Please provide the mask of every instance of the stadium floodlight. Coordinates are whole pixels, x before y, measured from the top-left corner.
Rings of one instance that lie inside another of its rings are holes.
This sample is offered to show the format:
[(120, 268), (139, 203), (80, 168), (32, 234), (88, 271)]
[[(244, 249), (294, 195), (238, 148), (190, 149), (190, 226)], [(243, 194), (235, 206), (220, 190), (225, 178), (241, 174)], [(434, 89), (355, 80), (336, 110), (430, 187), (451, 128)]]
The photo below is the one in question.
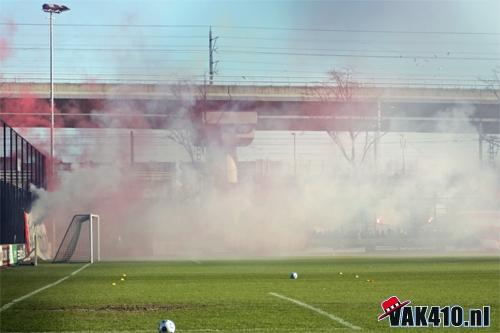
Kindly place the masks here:
[(88, 262), (92, 263), (96, 261), (100, 261), (100, 224), (98, 215), (90, 214), (78, 214), (73, 217), (69, 225), (53, 260), (53, 262)]
[(63, 5), (51, 4), (44, 4), (42, 5), (42, 9), (44, 12), (55, 13), (59, 13), (70, 10), (67, 6)]
[(54, 157), (55, 153), (54, 148), (54, 128), (55, 124), (54, 113), (54, 94), (53, 71), (53, 20), (52, 16), (54, 13), (57, 14), (70, 10), (67, 6), (63, 5), (51, 4), (42, 4), (42, 11), (50, 13), (49, 17), (50, 51), (50, 100), (51, 116), (50, 139), (50, 155), (51, 159), (50, 164), (50, 172), (53, 176), (54, 168)]

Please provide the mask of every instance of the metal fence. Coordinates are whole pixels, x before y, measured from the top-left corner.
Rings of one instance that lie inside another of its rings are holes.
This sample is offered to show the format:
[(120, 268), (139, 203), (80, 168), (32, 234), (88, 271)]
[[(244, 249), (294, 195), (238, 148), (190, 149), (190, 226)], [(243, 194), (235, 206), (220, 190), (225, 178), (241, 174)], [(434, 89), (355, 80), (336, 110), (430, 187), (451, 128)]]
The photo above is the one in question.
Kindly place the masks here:
[[(407, 76), (383, 74), (377, 75), (366, 75), (353, 73), (352, 79), (356, 86), (375, 88), (431, 88), (454, 89), (498, 90), (498, 81), (494, 78), (488, 77), (483, 79), (472, 76), (441, 76), (419, 75)], [(327, 75), (303, 75), (299, 76), (287, 75), (253, 75), (244, 74), (240, 75), (217, 75), (212, 82), (217, 85), (234, 86), (300, 86), (311, 87), (335, 85), (335, 81)], [(93, 73), (91, 81), (97, 83), (120, 84), (178, 84), (183, 81), (195, 85), (207, 84), (207, 78), (202, 75), (182, 75), (144, 74), (139, 75), (130, 73)], [(5, 73), (2, 78), (5, 83), (33, 83), (46, 82), (50, 79), (38, 73)], [(77, 73), (67, 73), (58, 75), (58, 83), (88, 83), (88, 76)]]
[(35, 199), (34, 195), (30, 190), (30, 186), (34, 185), (39, 188), (46, 188), (46, 177), (45, 156), (14, 130), (0, 119), (0, 140), (1, 144), (0, 151), (0, 185), (1, 189), (0, 206), (0, 244), (24, 243), (24, 212), (30, 212), (32, 203)]

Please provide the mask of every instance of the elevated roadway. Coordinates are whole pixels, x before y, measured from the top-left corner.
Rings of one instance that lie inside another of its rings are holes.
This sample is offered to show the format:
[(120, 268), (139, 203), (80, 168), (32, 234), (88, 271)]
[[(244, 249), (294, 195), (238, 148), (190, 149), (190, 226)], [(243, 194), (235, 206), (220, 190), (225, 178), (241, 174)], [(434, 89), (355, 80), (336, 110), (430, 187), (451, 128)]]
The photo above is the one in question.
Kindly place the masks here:
[[(239, 113), (248, 112), (257, 113), (257, 130), (370, 130), (403, 132), (479, 132), (485, 134), (500, 134), (500, 91), (489, 89), (469, 89), (434, 87), (384, 87), (362, 86), (352, 90), (352, 95), (348, 103), (337, 96), (335, 87), (315, 86), (271, 86), (249, 85), (128, 84), (94, 83), (63, 83), (54, 85), (57, 109), (56, 122), (58, 127), (90, 127), (167, 128), (173, 126), (183, 126), (183, 119), (201, 116), (206, 111)], [(0, 115), (14, 126), (47, 126), (49, 85), (42, 83), (25, 83), (5, 82), (0, 84)]]

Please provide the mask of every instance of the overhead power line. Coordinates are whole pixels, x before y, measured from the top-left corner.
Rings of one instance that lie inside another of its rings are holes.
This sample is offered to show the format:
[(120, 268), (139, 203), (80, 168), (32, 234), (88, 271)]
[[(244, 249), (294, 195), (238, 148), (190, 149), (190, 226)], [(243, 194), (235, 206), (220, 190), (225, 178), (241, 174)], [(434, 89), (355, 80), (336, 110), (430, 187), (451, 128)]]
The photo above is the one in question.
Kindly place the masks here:
[[(145, 28), (149, 27), (154, 28), (208, 28), (210, 25), (182, 25), (160, 24), (101, 24), (79, 23), (60, 23), (58, 24), (54, 24), (54, 26), (67, 27), (116, 27), (139, 28)], [(46, 23), (32, 23), (25, 22), (21, 23), (15, 23), (15, 26), (46, 26)], [(0, 22), (0, 25), (7, 26), (11, 26), (13, 23), (5, 22)]]
[[(110, 65), (96, 66), (87, 66), (83, 65), (67, 66), (58, 66), (59, 75), (138, 75), (140, 73), (134, 72), (127, 74), (122, 74), (133, 70), (141, 71), (140, 75), (149, 76), (153, 74), (148, 74), (152, 69), (157, 77), (165, 74), (159, 74), (164, 70), (187, 69), (207, 69), (204, 62), (194, 61), (185, 61), (193, 65), (175, 65), (158, 68), (157, 66), (132, 66), (122, 65), (118, 66), (118, 72), (114, 73), (100, 73), (98, 74), (93, 71), (97, 70), (110, 69)], [(479, 80), (478, 75), (465, 75), (461, 74), (453, 75), (444, 74), (438, 75), (422, 75), (421, 73), (383, 72), (384, 71), (376, 72), (354, 71), (352, 76), (356, 79), (362, 78), (379, 79), (418, 80), (460, 80), (464, 79), (471, 80)], [(237, 72), (241, 74), (254, 72), (275, 73), (306, 73), (310, 76), (321, 76), (325, 77), (327, 74), (327, 69), (321, 71), (317, 69), (313, 71), (308, 70), (283, 69), (260, 67), (253, 68), (247, 67), (238, 67), (224, 66), (223, 72)], [(40, 71), (40, 68), (27, 71), (25, 61), (23, 67), (10, 67), (10, 71), (2, 74), (7, 75), (49, 75), (44, 71)], [(172, 64), (178, 61), (172, 60)], [(40, 63), (38, 62), (31, 62), (34, 64)], [(178, 62), (185, 63), (183, 60)], [(249, 77), (252, 75), (244, 75)]]
[(302, 42), (314, 43), (318, 42), (335, 43), (358, 43), (369, 44), (374, 43), (378, 44), (382, 43), (387, 44), (409, 44), (413, 45), (418, 44), (436, 44), (440, 45), (453, 44), (464, 45), (464, 43), (469, 44), (494, 45), (500, 44), (500, 41), (464, 40), (456, 41), (458, 40), (395, 40), (365, 39), (357, 39), (351, 38), (347, 39), (315, 38), (296, 38), (292, 37), (288, 38), (278, 37), (271, 37), (267, 36), (263, 37), (259, 36), (239, 36), (223, 35), (224, 40), (256, 40), (271, 41), (294, 42)]
[[(171, 44), (167, 43), (157, 44), (140, 44), (140, 46), (131, 47), (132, 43), (123, 43), (115, 45), (111, 43), (107, 43), (105, 49), (111, 49), (120, 48), (131, 49), (131, 48), (140, 50), (141, 49), (153, 49), (157, 48), (161, 49), (182, 48), (200, 48), (204, 46), (200, 44), (197, 45), (193, 44)], [(73, 44), (63, 43), (60, 44), (56, 44), (53, 46), (57, 49), (64, 48), (73, 48), (77, 49), (82, 48), (88, 48), (95, 49), (97, 44), (83, 43)], [(25, 48), (32, 48), (48, 50), (47, 44), (42, 44), (16, 43), (11, 46), (11, 48), (16, 48), (20, 49)], [(103, 49), (101, 46), (99, 49)]]
[[(447, 56), (439, 56), (435, 55), (431, 56), (413, 55), (401, 55), (371, 54), (339, 53), (307, 52), (308, 53), (298, 52), (282, 52), (262, 51), (239, 49), (226, 49), (222, 54), (226, 53), (241, 54), (272, 55), (299, 56), (324, 57), (340, 57), (363, 58), (378, 58), (428, 60), (432, 59), (449, 60), (462, 60), (485, 61), (499, 61), (500, 57), (469, 57)], [(82, 51), (105, 52), (111, 51), (118, 52), (150, 52), (193, 53), (201, 53), (207, 51), (203, 49), (176, 49), (154, 48), (67, 48), (63, 47), (56, 50), (61, 51)], [(13, 47), (13, 49), (29, 51), (34, 50), (47, 50), (47, 47)], [(345, 52), (340, 50), (336, 52)]]
[[(129, 51), (138, 52), (136, 51), (143, 52), (206, 52), (202, 49), (178, 49), (156, 48), (70, 48), (62, 47), (56, 49), (59, 51), (95, 51), (99, 52), (114, 51)], [(48, 50), (48, 47), (13, 47), (10, 49), (27, 50)]]
[[(468, 35), (475, 36), (479, 35), (494, 36), (500, 35), (500, 32), (486, 32), (482, 31), (478, 32), (466, 31), (421, 31), (399, 30), (387, 30), (351, 29), (322, 28), (292, 27), (280, 27), (258, 26), (243, 26), (217, 25), (213, 28), (228, 29), (251, 30), (299, 31), (320, 32), (364, 33), (385, 34), (403, 34), (446, 35)], [(55, 24), (55, 26), (64, 27), (110, 27), (143, 28), (201, 28), (205, 29), (211, 25), (198, 25), (194, 24), (190, 25), (151, 24), (97, 24), (75, 23)], [(16, 23), (17, 26), (45, 26), (45, 23)], [(0, 22), (0, 25), (9, 25), (12, 23), (4, 22)]]
[(226, 53), (250, 54), (273, 55), (301, 56), (331, 57), (341, 57), (364, 58), (379, 58), (402, 59), (419, 59), (423, 60), (428, 59), (435, 59), (458, 60), (467, 60), (490, 61), (496, 61), (500, 60), (500, 57), (485, 57), (481, 58), (477, 57), (449, 57), (435, 56), (431, 57), (415, 56), (393, 55), (375, 55), (353, 54), (325, 53), (310, 53), (288, 52), (269, 52), (265, 51), (235, 50), (225, 50)]
[[(439, 51), (433, 50), (401, 50), (377, 48), (378, 49), (369, 49), (365, 48), (361, 49), (316, 48), (284, 47), (253, 45), (232, 45), (228, 44), (223, 46), (228, 49), (245, 49), (250, 47), (261, 50), (294, 51), (299, 51), (320, 52), (324, 51), (337, 52), (355, 52), (378, 53), (391, 53), (411, 55), (412, 54), (427, 54), (432, 56), (435, 54), (446, 54), (446, 57), (458, 54), (477, 54), (475, 55), (489, 54), (500, 55), (500, 51), (485, 52), (475, 51), (456, 51), (449, 49)], [(142, 45), (139, 47), (130, 48), (130, 45), (109, 45), (108, 43), (106, 48), (97, 48), (104, 50), (114, 50), (119, 49), (134, 50), (144, 50), (149, 51), (178, 48), (197, 48), (199, 49), (204, 47), (204, 45), (194, 45), (190, 44), (186, 45), (176, 44), (156, 44)], [(62, 47), (56, 45), (56, 49), (95, 50), (96, 48), (89, 44), (85, 44), (73, 45), (63, 44)], [(15, 44), (10, 48), (23, 50), (26, 49), (49, 49), (43, 44)]]
[[(479, 81), (478, 79), (472, 76), (445, 76), (441, 77), (423, 76), (397, 76), (393, 74), (390, 76), (384, 76), (379, 74), (353, 73), (352, 80), (379, 80), (383, 81), (387, 80), (400, 81), (410, 80), (415, 81), (435, 81), (440, 82), (444, 80), (451, 81), (464, 82), (464, 79), (470, 81)], [(328, 79), (327, 73), (312, 73), (301, 71), (291, 71), (289, 72), (307, 73), (311, 75), (271, 75), (257, 74), (246, 75), (245, 77), (249, 79), (259, 78), (292, 79)], [(70, 68), (74, 70), (70, 72), (59, 72), (58, 75), (71, 77), (76, 76), (88, 75), (116, 77), (137, 77), (138, 73), (130, 72), (126, 73), (120, 72), (113, 73), (107, 72), (97, 72), (87, 73), (75, 70), (75, 68)], [(43, 72), (31, 72), (21, 71), (19, 72), (8, 72), (2, 73), (6, 76), (33, 75), (43, 75), (47, 73)], [(165, 76), (157, 71), (154, 73), (141, 73), (139, 77), (156, 77), (160, 78)], [(220, 78), (239, 78), (242, 76), (234, 73), (230, 75), (220, 75)], [(263, 69), (263, 71), (272, 71), (268, 69)], [(180, 67), (183, 68), (192, 68), (190, 67)]]
[[(472, 35), (470, 36), (484, 35), (495, 36), (500, 35), (500, 32), (486, 32), (482, 31), (478, 32), (468, 31), (422, 31), (401, 30), (389, 29), (385, 30), (371, 29), (346, 29), (315, 27), (282, 27), (260, 26), (219, 25), (212, 25), (213, 28), (228, 29), (253, 30), (297, 31), (322, 32), (362, 33), (389, 34), (398, 34), (451, 35)], [(184, 25), (162, 24), (101, 24), (79, 23), (65, 23), (61, 24), (54, 24), (55, 26), (66, 27), (115, 27), (138, 28), (199, 28), (208, 29), (211, 25), (188, 24)], [(16, 26), (46, 26), (46, 23), (29, 23), (16, 23)], [(0, 22), (0, 25), (13, 25), (9, 22)]]
[[(413, 39), (397, 40), (373, 38), (367, 39), (348, 38), (348, 39), (329, 38), (325, 36), (324, 38), (318, 38), (272, 37), (268, 35), (264, 36), (251, 36), (223, 35), (223, 40), (254, 40), (265, 41), (286, 42), (315, 43), (319, 42), (332, 43), (340, 43), (387, 44), (433, 44), (442, 45), (455, 44), (462, 45), (466, 44), (483, 45), (500, 45), (500, 40), (487, 40), (489, 41), (475, 39), (459, 40), (417, 40)], [(139, 38), (142, 40), (151, 38), (160, 39), (177, 39), (181, 38), (190, 39), (206, 39), (205, 35), (173, 35), (171, 34), (167, 35), (149, 34), (141, 31), (139, 35), (127, 34), (102, 34), (95, 31), (87, 31), (83, 30), (76, 33), (71, 30), (62, 30), (57, 33), (80, 39), (90, 38), (93, 40), (101, 38), (109, 39), (124, 38), (130, 39)], [(22, 36), (46, 37), (46, 33), (39, 33), (23, 32)]]
[(283, 27), (255, 26), (238, 26), (220, 25), (216, 25), (215, 28), (230, 29), (258, 30), (272, 30), (295, 31), (323, 32), (334, 32), (357, 33), (369, 33), (392, 34), (429, 34), (452, 35), (491, 35), (493, 36), (500, 35), (500, 32), (482, 32), (452, 31), (420, 31), (398, 30), (379, 30), (357, 29), (345, 29), (325, 28)]

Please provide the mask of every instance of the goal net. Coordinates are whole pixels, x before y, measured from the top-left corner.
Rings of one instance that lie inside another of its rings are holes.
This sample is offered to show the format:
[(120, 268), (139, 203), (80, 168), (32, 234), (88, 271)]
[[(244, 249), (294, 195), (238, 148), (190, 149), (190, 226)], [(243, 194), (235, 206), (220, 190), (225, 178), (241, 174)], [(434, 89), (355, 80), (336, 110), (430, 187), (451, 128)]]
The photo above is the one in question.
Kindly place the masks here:
[(80, 214), (73, 217), (68, 227), (59, 247), (52, 262), (93, 262), (100, 260), (99, 215), (87, 214)]

